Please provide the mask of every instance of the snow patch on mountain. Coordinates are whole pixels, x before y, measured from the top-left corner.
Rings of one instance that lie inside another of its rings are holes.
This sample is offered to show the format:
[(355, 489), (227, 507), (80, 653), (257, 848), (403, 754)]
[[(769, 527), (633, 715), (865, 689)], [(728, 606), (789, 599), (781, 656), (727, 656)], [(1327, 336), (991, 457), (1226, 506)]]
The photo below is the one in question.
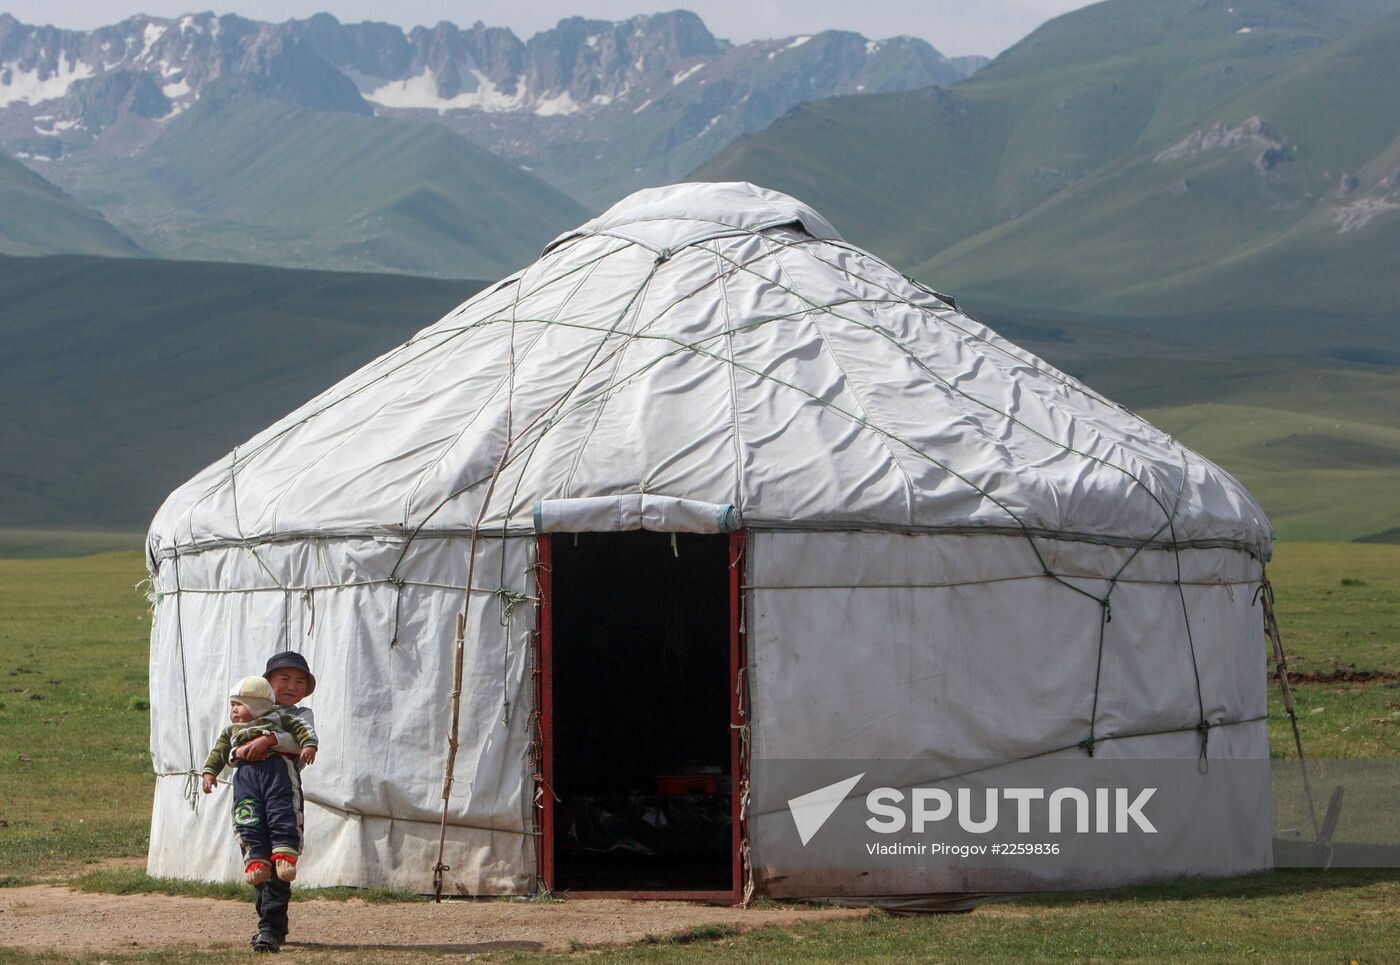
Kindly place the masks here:
[(367, 101), (386, 108), (435, 110), (440, 113), (457, 109), (473, 109), (491, 112), (516, 111), (521, 109), (524, 99), (524, 88), (513, 94), (504, 93), (479, 70), (470, 71), (478, 83), (477, 90), (463, 92), (451, 98), (441, 97), (438, 77), (431, 68), (425, 68), (423, 72), (403, 80), (389, 82), (362, 94)]
[(534, 107), (533, 113), (540, 116), (562, 116), (577, 113), (580, 109), (579, 105), (574, 101), (569, 91), (565, 90), (553, 97), (542, 98)]
[(37, 104), (66, 96), (71, 83), (94, 76), (95, 71), (89, 64), (73, 59), (66, 62), (60, 57), (55, 70), (49, 71), (41, 67), (26, 71), (21, 69), (17, 61), (0, 64), (0, 108), (16, 103)]
[(677, 86), (693, 75), (704, 67), (706, 63), (702, 62), (675, 74), (672, 79), (672, 86)]

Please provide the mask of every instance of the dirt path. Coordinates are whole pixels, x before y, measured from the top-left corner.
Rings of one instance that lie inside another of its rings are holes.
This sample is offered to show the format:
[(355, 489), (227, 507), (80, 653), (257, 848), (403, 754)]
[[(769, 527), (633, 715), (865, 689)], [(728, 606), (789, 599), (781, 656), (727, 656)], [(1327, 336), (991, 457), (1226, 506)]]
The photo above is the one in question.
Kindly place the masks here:
[[(699, 925), (720, 924), (744, 930), (834, 917), (859, 916), (861, 911), (794, 907), (741, 909), (676, 902), (636, 902), (620, 900), (574, 900), (555, 902), (495, 901), (458, 901), (442, 903), (367, 904), (354, 899), (347, 901), (316, 900), (293, 903), (291, 939), (283, 952), (310, 958), (391, 958), (427, 954), (472, 956), (493, 951), (564, 951), (573, 944), (614, 945), (640, 941), (646, 936), (673, 934)], [(0, 948), (66, 954), (135, 953), (157, 950), (244, 948), (257, 922), (247, 903), (214, 899), (150, 895), (88, 894), (57, 885), (0, 889)]]

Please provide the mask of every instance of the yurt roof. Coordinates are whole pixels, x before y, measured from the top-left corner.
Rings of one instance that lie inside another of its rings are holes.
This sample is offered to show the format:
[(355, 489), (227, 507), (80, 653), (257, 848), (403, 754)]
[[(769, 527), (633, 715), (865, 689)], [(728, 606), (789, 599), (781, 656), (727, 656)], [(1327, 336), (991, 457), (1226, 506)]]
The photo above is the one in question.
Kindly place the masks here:
[(486, 290), (247, 441), (172, 493), (150, 532), (153, 553), (296, 537), (381, 536), (473, 531), (528, 532), (536, 500), (644, 493), (733, 505), (748, 526), (1022, 533), (1131, 544), (1150, 540), (1238, 545), (1266, 555), (1272, 536), (1263, 512), (1236, 479), (1136, 416), (1000, 336), (877, 258), (845, 242), (818, 213), (790, 197), (745, 183), (677, 185), (640, 191), (549, 246), (538, 262)]

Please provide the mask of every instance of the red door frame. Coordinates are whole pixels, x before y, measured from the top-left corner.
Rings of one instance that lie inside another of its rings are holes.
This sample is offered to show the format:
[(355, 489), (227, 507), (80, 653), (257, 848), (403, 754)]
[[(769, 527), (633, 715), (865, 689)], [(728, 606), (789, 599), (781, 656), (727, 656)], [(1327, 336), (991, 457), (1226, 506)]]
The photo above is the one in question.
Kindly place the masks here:
[[(746, 832), (742, 809), (742, 795), (747, 783), (747, 703), (746, 674), (747, 652), (742, 603), (746, 557), (746, 531), (731, 532), (729, 544), (731, 797), (732, 819), (732, 887), (731, 891), (593, 892), (570, 891), (574, 897), (600, 897), (681, 900), (730, 900), (735, 904), (742, 904), (744, 889), (743, 845)], [(552, 534), (542, 534), (537, 537), (536, 589), (538, 598), (535, 658), (537, 749), (535, 783), (539, 837), (537, 844), (537, 874), (546, 892), (553, 892), (555, 883), (554, 839), (555, 797), (553, 789), (552, 574)]]
[(553, 736), (552, 647), (552, 537), (546, 533), (537, 537), (536, 590), (538, 603), (536, 610), (537, 617), (535, 659), (533, 669), (536, 690), (535, 719), (536, 723), (535, 788), (539, 837), (536, 843), (537, 874), (545, 892), (552, 892), (554, 884), (554, 848)]
[(743, 904), (745, 889), (743, 849), (747, 832), (743, 811), (743, 800), (747, 793), (748, 775), (748, 706), (747, 645), (743, 606), (744, 574), (746, 567), (746, 531), (741, 529), (730, 534), (729, 554), (730, 652), (731, 819), (732, 837), (732, 903), (738, 905)]

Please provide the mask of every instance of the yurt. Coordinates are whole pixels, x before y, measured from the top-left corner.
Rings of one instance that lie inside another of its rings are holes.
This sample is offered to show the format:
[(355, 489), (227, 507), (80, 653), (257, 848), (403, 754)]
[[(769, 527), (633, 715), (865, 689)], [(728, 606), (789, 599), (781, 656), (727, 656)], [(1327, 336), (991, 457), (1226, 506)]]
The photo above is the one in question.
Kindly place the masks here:
[[(1137, 416), (1014, 344), (840, 235), (820, 214), (793, 198), (746, 183), (697, 183), (642, 190), (549, 245), (536, 263), (500, 281), (236, 448), (172, 493), (157, 514), (147, 540), (155, 604), (150, 673), (155, 797), (148, 871), (165, 877), (234, 879), (239, 871), (226, 790), (198, 796), (191, 778), (226, 719), (228, 687), (280, 650), (299, 650), (315, 670), (320, 757), (303, 772), (307, 844), (300, 884), (396, 887), (449, 895), (620, 894), (738, 899), (756, 894), (865, 900), (1142, 880), (1165, 873), (1152, 854), (1182, 855), (1172, 873), (1232, 874), (1271, 866), (1268, 767), (1266, 701), (1259, 589), (1273, 536), (1264, 513), (1236, 479)], [(802, 773), (852, 791), (836, 808), (863, 808), (864, 784), (838, 779), (896, 761), (911, 784), (1019, 762), (1112, 762), (1175, 762), (1173, 812), (1191, 829), (1118, 842), (1114, 867), (1032, 862), (1018, 870), (960, 860), (853, 865), (794, 830)]]

